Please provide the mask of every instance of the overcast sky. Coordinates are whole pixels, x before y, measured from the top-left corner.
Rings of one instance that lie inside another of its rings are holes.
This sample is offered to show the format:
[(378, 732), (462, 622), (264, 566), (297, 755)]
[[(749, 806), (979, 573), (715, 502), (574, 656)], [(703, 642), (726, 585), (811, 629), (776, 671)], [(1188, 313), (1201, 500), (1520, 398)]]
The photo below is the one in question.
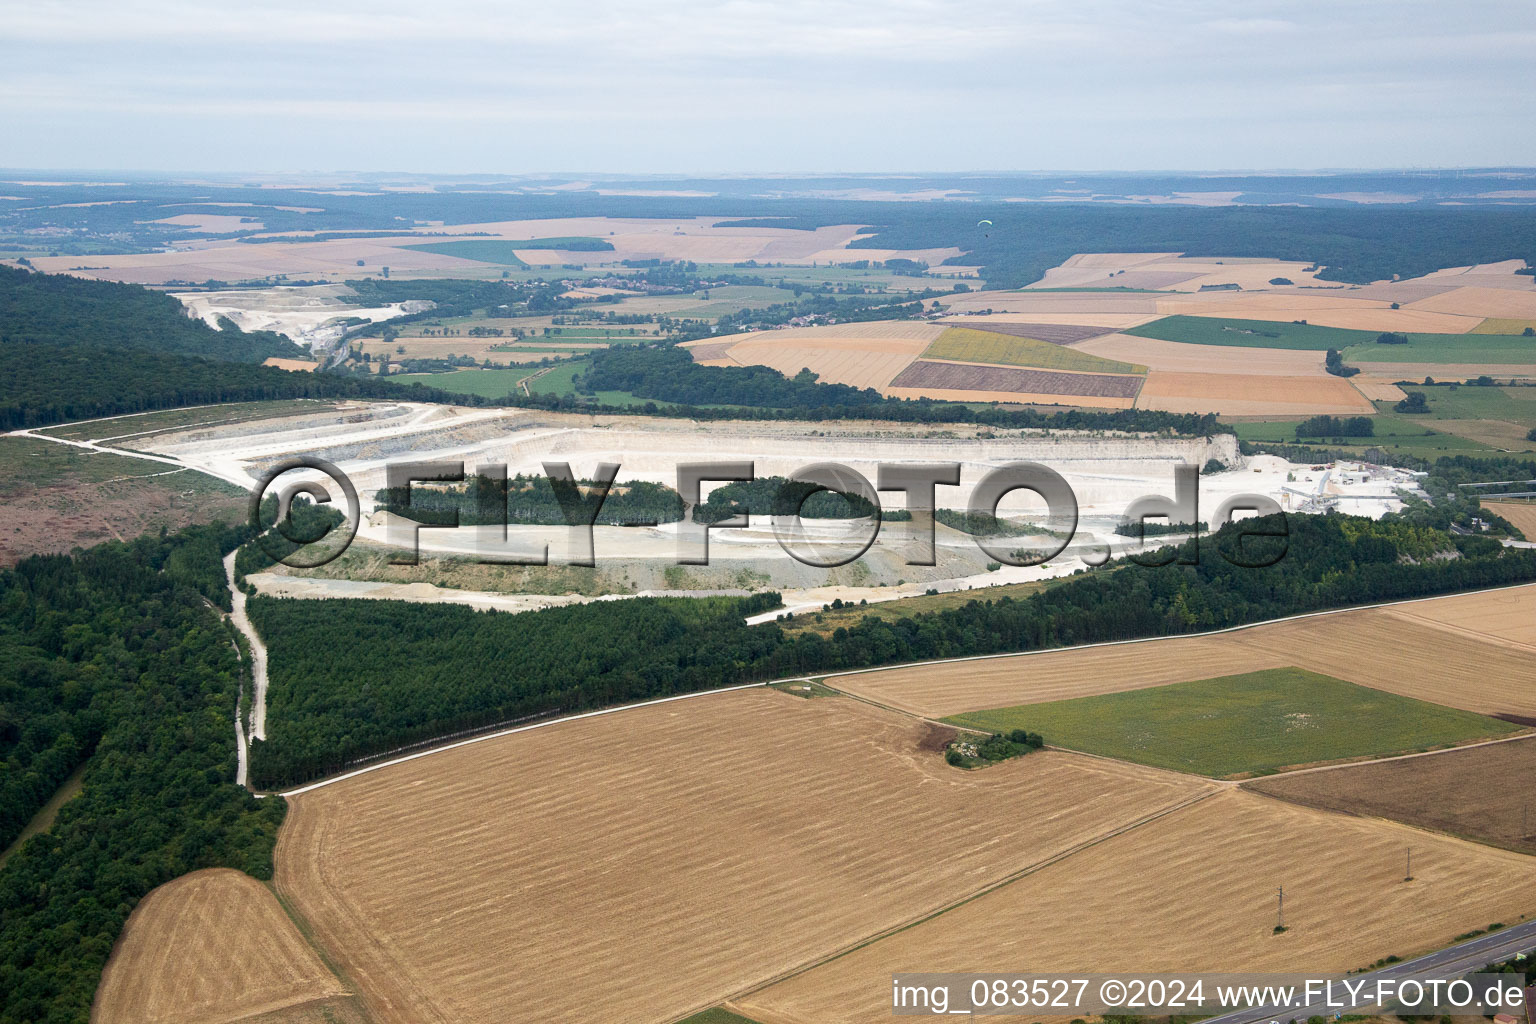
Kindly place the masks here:
[(390, 170), (441, 172), (752, 172), (1286, 168), (1536, 165), (1536, 4), (1529, 0), (1060, 0), (726, 0), (645, 0), (526, 3), (461, 0), (322, 0), (230, 3), (225, 0), (0, 0), (0, 166), (223, 171)]

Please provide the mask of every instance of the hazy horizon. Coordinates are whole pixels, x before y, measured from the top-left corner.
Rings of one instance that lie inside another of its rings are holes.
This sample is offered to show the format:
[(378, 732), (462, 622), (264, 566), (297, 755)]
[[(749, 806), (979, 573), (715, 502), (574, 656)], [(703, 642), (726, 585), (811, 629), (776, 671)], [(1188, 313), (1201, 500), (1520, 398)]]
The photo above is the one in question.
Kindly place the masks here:
[(1536, 50), (1536, 5), (1493, 0), (1450, 8), (1435, 3), (1306, 5), (1260, 0), (1239, 10), (1213, 0), (948, 5), (929, 0), (881, 4), (736, 1), (711, 6), (597, 4), (578, 11), (457, 0), (427, 8), (396, 2), (226, 10), (175, 0), (85, 1), (45, 6), (10, 3), (0, 34), (4, 165), (17, 168), (130, 169), (143, 174), (291, 173), (296, 168), (410, 167), (403, 174), (580, 174), (553, 168), (626, 167), (635, 175), (993, 174), (971, 168), (1228, 169), (1478, 168), (1536, 166), (1536, 133), (1508, 130), (1536, 120), (1530, 53)]

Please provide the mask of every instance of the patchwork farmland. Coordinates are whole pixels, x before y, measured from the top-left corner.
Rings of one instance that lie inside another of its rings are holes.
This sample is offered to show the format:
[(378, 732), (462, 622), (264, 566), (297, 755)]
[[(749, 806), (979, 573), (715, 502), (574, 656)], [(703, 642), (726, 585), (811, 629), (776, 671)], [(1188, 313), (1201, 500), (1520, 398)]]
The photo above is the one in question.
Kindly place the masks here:
[(925, 745), (920, 722), (844, 699), (809, 700), (763, 689), (712, 695), (559, 725), (445, 751), (293, 797), (278, 849), (277, 887), (358, 987), (379, 1024), (497, 1020), (513, 1006), (521, 1019), (669, 1021), (927, 913), (1083, 843), (1210, 791), (1200, 780), (1061, 753), (1041, 753), (977, 773), (958, 773)]
[(1529, 685), (1529, 648), (1507, 642), (1511, 637), (1469, 635), (1445, 621), (1452, 616), (1487, 623), (1491, 610), (1513, 631), (1536, 619), (1536, 585), (1392, 605), (1384, 608), (1351, 610), (1273, 623), (1206, 636), (1165, 638), (1067, 651), (1053, 651), (830, 676), (828, 684), (880, 704), (935, 718), (1004, 707), (1133, 690), (1249, 669), (1292, 666), (1407, 697), (1508, 720), (1536, 719), (1536, 689)]
[[(1446, 943), (1475, 923), (1511, 922), (1536, 910), (1536, 864), (1530, 858), (1389, 824), (1308, 809), (1239, 790), (1229, 790), (1075, 854), (945, 913), (763, 989), (735, 998), (730, 1006), (762, 1024), (871, 1024), (891, 1019), (889, 977), (893, 970), (973, 972), (982, 964), (1020, 964), (1040, 972), (1284, 971), (1302, 964), (1321, 972), (1351, 971), (1390, 955), (1405, 956)], [(1284, 885), (1286, 932), (1276, 935), (1276, 886)], [(1404, 848), (1414, 847), (1414, 881), (1404, 883)]]
[[(1000, 364), (1053, 370), (1124, 374), (1145, 373), (1145, 367), (1103, 358), (1068, 347), (1063, 342), (1052, 342), (1011, 331), (1005, 332), (964, 328), (948, 328), (922, 354), (927, 359), (971, 363)], [(1091, 329), (1066, 327), (1058, 330), (1077, 332)]]
[(992, 732), (1026, 729), (1046, 735), (1063, 747), (1174, 770), (1235, 779), (1325, 761), (1388, 755), (1503, 736), (1517, 727), (1491, 718), (1399, 696), (1295, 668), (1276, 668), (1057, 702), (1036, 703), (957, 715), (945, 720), (955, 725)]

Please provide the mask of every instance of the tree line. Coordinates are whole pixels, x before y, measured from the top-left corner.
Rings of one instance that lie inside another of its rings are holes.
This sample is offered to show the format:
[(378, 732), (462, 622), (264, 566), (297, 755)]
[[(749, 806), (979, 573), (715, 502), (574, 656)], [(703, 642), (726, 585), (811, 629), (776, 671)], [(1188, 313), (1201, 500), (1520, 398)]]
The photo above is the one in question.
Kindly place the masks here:
[[(1383, 522), (1332, 514), (1290, 517), (1288, 539), (1243, 535), (1278, 523), (1249, 519), (1164, 556), (1200, 554), (1198, 564), (1141, 565), (1123, 558), (1020, 600), (980, 597), (959, 608), (887, 620), (876, 612), (826, 638), (812, 631), (789, 633), (773, 622), (747, 627), (745, 617), (778, 605), (776, 593), (741, 599), (635, 599), (587, 604), (520, 615), (475, 611), (459, 606), (337, 600), (323, 604), (259, 597), (249, 611), (270, 647), (269, 738), (252, 751), (252, 777), (268, 787), (294, 784), (332, 772), (355, 760), (436, 735), (532, 715), (550, 715), (738, 683), (903, 662), (1195, 632), (1317, 610), (1536, 579), (1536, 550), (1507, 549), (1488, 537), (1454, 536), (1411, 522)], [(1285, 556), (1267, 569), (1246, 569), (1223, 556), (1253, 565), (1269, 546), (1285, 544)]]
[[(589, 514), (582, 507), (583, 501), (596, 500), (593, 488), (602, 486), (591, 480), (578, 481), (583, 494), (572, 493), (568, 484), (557, 489), (547, 476), (518, 474), (504, 480), (470, 473), (462, 483), (438, 484), (415, 483), (407, 487), (378, 489), (374, 501), (390, 512), (416, 522), (433, 525), (567, 525), (566, 507), (579, 523), (586, 523)], [(630, 526), (674, 522), (684, 517), (684, 502), (675, 490), (656, 483), (637, 480), (614, 484), (605, 495), (594, 521), (596, 525)]]
[[(888, 419), (906, 422), (954, 422), (1012, 428), (1041, 428), (1157, 432), (1189, 436), (1206, 436), (1227, 430), (1214, 414), (1171, 413), (1139, 409), (1092, 411), (1072, 409), (1051, 413), (994, 406), (977, 408), (957, 403), (886, 398), (873, 389), (821, 382), (806, 370), (791, 378), (768, 366), (731, 367), (698, 365), (684, 348), (629, 345), (596, 351), (579, 383), (584, 392), (621, 391), (658, 402), (675, 403), (693, 418), (748, 418), (826, 420)], [(649, 404), (629, 410), (665, 414), (662, 406)], [(509, 396), (508, 404), (530, 404), (525, 397)], [(580, 408), (583, 403), (573, 400), (563, 407)], [(709, 409), (711, 405), (736, 406), (731, 409)]]
[(100, 545), (72, 556), (37, 556), (0, 573), (0, 838), (6, 844), (70, 774), (83, 768), (80, 793), (63, 804), (51, 828), (22, 844), (0, 872), (0, 1024), (87, 1024), (98, 979), (130, 911), (149, 890), (189, 871), (216, 866), (237, 868), (264, 880), (272, 876), (272, 850), (286, 807), (280, 798), (258, 801), (233, 783), (235, 763), (233, 724), (242, 671), (231, 632), (209, 604), (228, 603), (219, 558), (248, 534), (218, 525)]

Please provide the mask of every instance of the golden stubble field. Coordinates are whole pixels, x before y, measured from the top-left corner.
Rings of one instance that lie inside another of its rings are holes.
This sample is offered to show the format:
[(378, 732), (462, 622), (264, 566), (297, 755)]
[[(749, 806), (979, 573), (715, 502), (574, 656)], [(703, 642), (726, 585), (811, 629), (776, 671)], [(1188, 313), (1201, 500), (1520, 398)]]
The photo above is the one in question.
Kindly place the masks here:
[(91, 1017), (93, 1024), (220, 1024), (332, 1000), (343, 1002), (348, 992), (322, 962), (263, 883), (231, 869), (209, 869), (182, 876), (150, 892), (131, 915), (100, 983)]
[(1524, 502), (1514, 501), (1492, 502), (1482, 502), (1484, 507), (1506, 519), (1523, 532), (1529, 540), (1536, 540), (1536, 502)]
[[(1442, 944), (1469, 928), (1495, 921), (1511, 923), (1536, 910), (1536, 860), (1387, 823), (1312, 810), (1234, 788), (1092, 847), (933, 919), (733, 1002), (733, 1006), (762, 1024), (871, 1024), (890, 1019), (890, 977), (893, 972), (1094, 972), (1351, 970), (1393, 954), (1405, 957)], [(1278, 886), (1284, 886), (1286, 933), (1274, 934)], [(1413, 882), (1403, 881), (1407, 846), (1413, 846)]]
[(294, 797), (278, 848), (278, 887), (365, 999), (380, 1024), (524, 1020), (668, 1022), (944, 906), (1128, 823), (1213, 791), (1210, 782), (1071, 754), (1048, 751), (972, 774), (947, 767), (937, 752), (920, 750), (922, 723), (844, 698), (810, 700), (757, 688), (585, 719), (438, 753)]
[(1372, 415), (1377, 410), (1347, 379), (1323, 374), (1312, 376), (1289, 376), (1200, 372), (1190, 373), (1152, 370), (1137, 400), (1137, 407), (1171, 412), (1208, 413), (1237, 416), (1308, 416), (1322, 414)]
[(1043, 652), (828, 677), (828, 685), (912, 714), (941, 717), (963, 712), (1096, 695), (1274, 667), (1294, 666), (1413, 698), (1494, 716), (1536, 717), (1536, 686), (1532, 686), (1531, 622), (1536, 621), (1536, 585), (1315, 616), (1207, 636), (1167, 638), (1075, 650)]

